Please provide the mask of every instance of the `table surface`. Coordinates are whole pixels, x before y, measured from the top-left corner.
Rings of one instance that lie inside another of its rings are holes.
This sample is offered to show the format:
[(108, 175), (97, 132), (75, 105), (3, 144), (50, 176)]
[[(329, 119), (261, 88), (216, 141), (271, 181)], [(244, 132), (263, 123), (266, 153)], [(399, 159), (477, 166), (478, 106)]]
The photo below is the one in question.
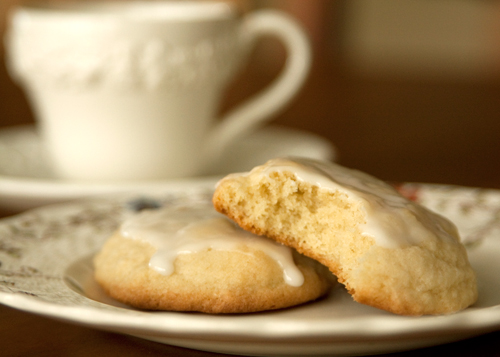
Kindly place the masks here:
[[(421, 81), (369, 79), (346, 75), (342, 70), (316, 67), (304, 89), (291, 106), (276, 119), (277, 123), (317, 133), (329, 139), (337, 146), (342, 164), (361, 169), (388, 181), (412, 181), (445, 183), (461, 185), (500, 188), (500, 139), (500, 82)], [(186, 356), (212, 356), (216, 354), (180, 348), (57, 321), (5, 307), (0, 305), (0, 343), (2, 356), (163, 356), (167, 355)], [(500, 356), (499, 340), (500, 331), (450, 344), (395, 354), (391, 356), (440, 356), (444, 355), (465, 356)], [(227, 107), (237, 102), (263, 84), (273, 75), (249, 75), (237, 83), (226, 102)], [(5, 116), (0, 115), (0, 127), (34, 121), (20, 99), (18, 118), (15, 109)], [(9, 212), (0, 212), (0, 217), (7, 216)]]

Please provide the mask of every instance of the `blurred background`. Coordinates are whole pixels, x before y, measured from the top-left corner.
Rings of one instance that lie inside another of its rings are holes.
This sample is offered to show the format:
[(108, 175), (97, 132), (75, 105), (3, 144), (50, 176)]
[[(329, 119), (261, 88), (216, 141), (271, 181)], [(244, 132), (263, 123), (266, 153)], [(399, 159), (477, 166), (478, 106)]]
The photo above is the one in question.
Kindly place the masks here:
[[(330, 140), (338, 150), (340, 164), (364, 170), (385, 180), (443, 183), (500, 188), (500, 0), (235, 0), (243, 12), (264, 8), (277, 8), (288, 12), (304, 25), (311, 38), (315, 56), (312, 72), (305, 87), (291, 105), (272, 123), (316, 133)], [(230, 88), (221, 112), (258, 90), (272, 80), (283, 64), (284, 52), (272, 39), (259, 44), (247, 69)], [(3, 46), (0, 56), (0, 128), (14, 125), (34, 123), (34, 119), (23, 92), (9, 78), (5, 65), (5, 56)], [(0, 34), (3, 38), (8, 23), (8, 9), (22, 2), (18, 0), (0, 0)]]

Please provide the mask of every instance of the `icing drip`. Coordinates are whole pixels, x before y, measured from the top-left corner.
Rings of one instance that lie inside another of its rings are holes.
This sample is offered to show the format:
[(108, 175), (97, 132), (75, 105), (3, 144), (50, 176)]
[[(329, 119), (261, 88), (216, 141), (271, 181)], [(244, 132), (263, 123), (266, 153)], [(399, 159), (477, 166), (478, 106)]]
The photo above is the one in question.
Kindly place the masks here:
[(303, 275), (294, 262), (291, 249), (269, 239), (255, 235), (240, 228), (223, 215), (216, 212), (211, 206), (197, 208), (145, 210), (125, 221), (121, 227), (121, 233), (124, 237), (141, 240), (149, 243), (157, 249), (156, 253), (151, 258), (149, 263), (150, 267), (161, 274), (168, 276), (174, 272), (174, 261), (179, 254), (188, 254), (212, 250), (236, 251), (245, 254), (252, 254), (244, 246), (262, 251), (277, 262), (283, 271), (283, 277), (286, 283), (292, 286), (302, 286), (304, 279)]

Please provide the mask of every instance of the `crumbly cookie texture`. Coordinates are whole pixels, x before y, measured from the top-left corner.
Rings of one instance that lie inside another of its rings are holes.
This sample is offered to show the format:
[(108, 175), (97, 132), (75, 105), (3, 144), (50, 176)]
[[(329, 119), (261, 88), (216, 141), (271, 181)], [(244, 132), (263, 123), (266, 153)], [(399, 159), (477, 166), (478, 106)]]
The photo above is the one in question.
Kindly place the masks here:
[(302, 159), (276, 159), (256, 168), (248, 173), (230, 175), (220, 181), (212, 198), (215, 208), (235, 221), (246, 230), (269, 237), (291, 247), (327, 266), (345, 286), (355, 301), (401, 315), (448, 314), (464, 309), (477, 301), (477, 290), (475, 274), (470, 266), (465, 248), (460, 242), (456, 228), (451, 222), (400, 196), (392, 187), (368, 175), (333, 164)]
[(243, 248), (239, 251), (210, 250), (196, 253), (179, 255), (176, 259), (174, 273), (168, 276), (163, 275), (149, 267), (149, 261), (157, 249), (149, 243), (124, 237), (117, 231), (105, 244), (94, 260), (95, 278), (108, 295), (121, 302), (140, 309), (180, 311), (195, 311), (209, 313), (245, 313), (284, 308), (304, 303), (319, 298), (328, 292), (335, 280), (328, 270), (313, 260), (301, 255), (294, 253), (294, 260), (305, 278), (302, 286), (296, 287), (286, 284), (283, 279), (283, 272), (278, 263), (263, 252), (249, 248)]

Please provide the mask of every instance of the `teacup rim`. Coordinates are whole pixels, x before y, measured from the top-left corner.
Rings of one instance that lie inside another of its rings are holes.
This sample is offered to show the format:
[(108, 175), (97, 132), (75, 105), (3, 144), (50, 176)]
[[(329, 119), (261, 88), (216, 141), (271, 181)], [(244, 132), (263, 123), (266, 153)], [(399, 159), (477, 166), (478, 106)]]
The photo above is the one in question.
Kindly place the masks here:
[[(99, 1), (85, 1), (53, 2), (45, 0), (34, 0), (25, 2), (12, 10), (14, 14), (18, 13), (32, 18), (42, 20), (55, 17), (64, 18), (95, 18), (99, 17), (114, 18), (125, 18), (129, 20), (144, 20), (148, 21), (161, 20), (176, 20), (221, 19), (235, 16), (237, 12), (235, 4), (224, 0), (205, 1), (201, 0), (173, 1), (154, 1), (150, 0), (144, 1), (111, 1), (107, 0)], [(159, 11), (168, 9), (169, 11)]]

